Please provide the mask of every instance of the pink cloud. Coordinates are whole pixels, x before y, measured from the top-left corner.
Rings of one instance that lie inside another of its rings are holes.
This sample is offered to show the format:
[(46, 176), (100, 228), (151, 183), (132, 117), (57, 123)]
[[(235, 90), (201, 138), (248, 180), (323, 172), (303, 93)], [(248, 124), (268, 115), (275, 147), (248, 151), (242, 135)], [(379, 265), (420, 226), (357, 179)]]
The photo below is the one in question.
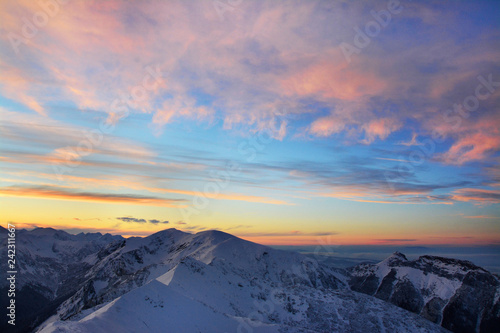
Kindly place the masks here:
[(286, 94), (304, 96), (311, 95), (315, 95), (325, 99), (337, 99), (351, 101), (366, 96), (378, 95), (387, 90), (388, 84), (383, 76), (377, 74), (377, 72), (365, 68), (361, 69), (355, 66), (348, 66), (340, 52), (337, 48), (332, 50), (325, 50), (327, 58), (319, 58), (309, 66), (304, 69), (297, 72), (292, 72), (289, 77), (283, 79), (282, 84)]
[(460, 165), (472, 161), (485, 159), (489, 151), (498, 151), (500, 148), (500, 136), (496, 135), (493, 135), (477, 132), (458, 139), (451, 147), (448, 151), (441, 156), (444, 162), (448, 164), (456, 164)]
[(344, 130), (346, 126), (345, 122), (339, 118), (334, 116), (330, 116), (326, 117), (320, 118), (316, 120), (310, 125), (309, 132), (314, 135), (322, 137), (326, 137), (340, 132)]
[(382, 119), (377, 119), (370, 122), (362, 126), (365, 132), (365, 138), (364, 142), (368, 143), (372, 142), (378, 138), (384, 140), (392, 133), (396, 131), (401, 128), (402, 124), (398, 119), (384, 118), (380, 118)]
[(461, 165), (468, 162), (485, 160), (494, 152), (500, 151), (500, 133), (498, 117), (494, 115), (489, 116), (483, 116), (479, 121), (462, 119), (462, 125), (457, 128), (453, 128), (447, 124), (443, 123), (435, 129), (440, 132), (455, 139), (448, 151), (437, 156), (439, 160), (447, 164)]
[(0, 67), (2, 74), (2, 82), (0, 86), (6, 97), (16, 100), (43, 116), (48, 115), (45, 109), (37, 99), (32, 96), (36, 91), (34, 83), (24, 72), (19, 69), (11, 67), (0, 59)]
[[(452, 41), (441, 43), (432, 42), (415, 45), (400, 52), (386, 52), (401, 41), (381, 38), (347, 64), (338, 46), (342, 42), (352, 42), (353, 34), (352, 26), (367, 23), (360, 4), (352, 3), (347, 10), (342, 4), (330, 3), (328, 14), (316, 2), (300, 2), (291, 7), (279, 2), (242, 2), (221, 21), (211, 2), (194, 3), (182, 1), (144, 2), (139, 6), (127, 1), (72, 1), (60, 6), (59, 10), (37, 34), (19, 47), (20, 55), (14, 54), (6, 33), (1, 35), (2, 57), (0, 65), (5, 83), (0, 88), (5, 96), (21, 103), (41, 115), (49, 115), (48, 106), (62, 101), (74, 103), (76, 108), (103, 112), (110, 123), (118, 121), (111, 107), (117, 97), (130, 94), (132, 89), (143, 82), (146, 66), (158, 65), (163, 73), (163, 83), (148, 91), (142, 100), (136, 101), (132, 112), (151, 113), (151, 129), (158, 134), (176, 119), (186, 119), (211, 123), (219, 115), (226, 130), (238, 130), (244, 126), (243, 134), (275, 127), (274, 139), (281, 140), (295, 129), (290, 121), (280, 121), (273, 113), (280, 103), (293, 105), (294, 114), (310, 116), (310, 125), (299, 129), (314, 136), (326, 137), (340, 133), (359, 139), (364, 134), (364, 143), (386, 139), (410, 118), (423, 123), (433, 113), (427, 108), (420, 108), (418, 104), (424, 101), (434, 104), (476, 73), (480, 65), (498, 58), (499, 50), (471, 48), (466, 52)], [(20, 33), (24, 16), (29, 18), (42, 9), (37, 2), (24, 0), (13, 2), (0, 2), (4, 31)], [(449, 162), (457, 155), (464, 155), (464, 161), (482, 159), (499, 145), (494, 137), (483, 138), (486, 142), (462, 154), (469, 144), (461, 135), (445, 160)], [(443, 16), (423, 4), (408, 4), (413, 9), (402, 12), (402, 18), (421, 14), (427, 25), (447, 25), (454, 19), (448, 13), (442, 21), (434, 19)], [(452, 73), (419, 73), (419, 67), (442, 62), (448, 67), (461, 69)], [(322, 103), (331, 114), (314, 115), (304, 100)], [(190, 90), (198, 90), (213, 97), (213, 105), (200, 105)], [(401, 107), (396, 111), (374, 113), (388, 100)], [(403, 107), (408, 100), (416, 106), (411, 111)]]
[(153, 117), (152, 122), (158, 132), (163, 128), (165, 124), (170, 123), (174, 117), (181, 117), (198, 120), (199, 121), (212, 119), (214, 113), (213, 109), (203, 106), (196, 106), (196, 99), (185, 96), (178, 96), (176, 97), (165, 101), (160, 109), (156, 111)]

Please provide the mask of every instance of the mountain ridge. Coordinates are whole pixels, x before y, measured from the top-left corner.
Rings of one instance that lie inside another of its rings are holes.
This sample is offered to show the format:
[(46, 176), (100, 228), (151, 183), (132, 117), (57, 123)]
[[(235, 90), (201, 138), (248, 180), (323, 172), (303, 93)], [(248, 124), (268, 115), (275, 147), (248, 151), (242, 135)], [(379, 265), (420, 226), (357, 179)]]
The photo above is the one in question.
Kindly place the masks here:
[[(451, 299), (464, 283), (474, 284), (463, 277), (471, 271), (479, 273), (476, 289), (487, 295), (495, 288), (498, 279), (482, 268), (465, 261), (424, 255), (415, 260), (408, 260), (404, 254), (397, 252), (377, 264), (361, 264), (346, 270), (325, 265), (315, 259), (295, 252), (275, 249), (247, 241), (222, 231), (208, 230), (193, 234), (171, 228), (143, 237), (126, 238), (97, 233), (73, 235), (50, 228), (43, 228), (32, 231), (18, 231), (21, 269), (31, 272), (19, 286), (32, 290), (47, 289), (43, 295), (52, 303), (26, 331), (30, 331), (46, 320), (36, 331), (43, 332), (99, 332), (99, 327), (126, 328), (112, 324), (120, 319), (136, 330), (157, 332), (164, 323), (180, 328), (211, 332), (206, 323), (215, 322), (230, 330), (253, 330), (257, 332), (290, 332), (373, 331), (382, 330), (404, 332), (445, 332), (438, 324), (459, 333), (466, 323), (443, 312), (436, 313), (431, 306), (417, 312), (394, 299), (412, 301), (412, 297), (381, 297), (385, 294), (402, 296), (393, 292), (404, 272), (413, 272), (413, 283), (427, 293), (425, 305), (429, 303), (430, 295), (438, 289), (442, 299)], [(51, 271), (57, 281), (71, 281), (62, 294), (59, 287), (46, 283), (43, 268), (50, 264), (60, 269)], [(495, 325), (499, 308), (485, 306), (486, 315), (491, 317), (484, 326), (483, 332), (488, 332), (488, 323)], [(132, 312), (137, 303), (137, 311), (145, 318), (142, 322), (134, 318), (120, 318), (120, 309)], [(187, 311), (191, 307), (199, 312), (199, 319), (183, 319), (181, 309)], [(463, 297), (450, 303), (457, 305), (471, 301)], [(152, 313), (160, 314), (165, 321), (159, 324)], [(445, 324), (435, 316), (450, 318)], [(426, 282), (431, 276), (436, 288)], [(464, 317), (464, 307), (457, 306)], [(371, 282), (376, 289), (368, 291)]]

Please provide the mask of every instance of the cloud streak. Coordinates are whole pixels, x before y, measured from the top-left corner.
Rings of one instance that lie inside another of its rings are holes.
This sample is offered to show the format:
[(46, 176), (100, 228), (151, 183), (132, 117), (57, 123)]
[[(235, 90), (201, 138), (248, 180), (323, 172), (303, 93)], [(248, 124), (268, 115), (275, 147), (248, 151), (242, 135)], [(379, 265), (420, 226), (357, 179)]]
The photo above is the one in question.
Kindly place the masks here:
[(410, 239), (400, 238), (396, 238), (394, 239), (376, 239), (376, 241), (385, 242), (414, 242), (418, 240), (419, 239)]
[(45, 199), (81, 201), (85, 201), (101, 203), (124, 204), (143, 205), (173, 207), (180, 207), (185, 206), (185, 199), (168, 199), (159, 197), (139, 195), (127, 194), (98, 193), (94, 192), (83, 192), (72, 189), (52, 186), (17, 186), (15, 185), (0, 189), (0, 196), (27, 197)]
[(137, 218), (128, 216), (126, 217), (116, 217), (116, 219), (122, 221), (122, 222), (133, 223), (142, 223), (158, 224), (167, 224), (170, 222), (166, 220), (151, 219)]
[(493, 190), (473, 188), (462, 188), (456, 190), (452, 192), (451, 199), (453, 200), (467, 202), (472, 202), (477, 205), (481, 205), (490, 204), (500, 203), (500, 190)]

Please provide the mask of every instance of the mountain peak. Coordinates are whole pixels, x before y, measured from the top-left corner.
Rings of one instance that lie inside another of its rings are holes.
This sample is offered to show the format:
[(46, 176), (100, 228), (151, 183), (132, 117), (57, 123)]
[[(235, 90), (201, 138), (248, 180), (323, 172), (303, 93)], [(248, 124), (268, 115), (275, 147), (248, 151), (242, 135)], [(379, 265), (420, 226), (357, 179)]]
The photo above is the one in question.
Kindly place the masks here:
[(53, 228), (47, 227), (37, 227), (30, 231), (31, 234), (39, 236), (50, 236), (54, 235), (59, 234), (59, 235), (68, 234), (68, 233), (62, 230), (57, 230)]
[(48, 231), (52, 232), (56, 232), (57, 230), (51, 227), (36, 227), (30, 231), (35, 232), (44, 232), (42, 231), (50, 232)]
[(167, 238), (171, 237), (175, 235), (187, 235), (188, 233), (182, 231), (175, 228), (168, 228), (163, 230), (162, 230), (148, 236), (145, 238), (160, 238), (167, 237)]
[(216, 241), (222, 241), (233, 238), (237, 238), (236, 237), (228, 233), (217, 230), (205, 230), (207, 231), (202, 231), (197, 233), (196, 236), (200, 236), (212, 239)]
[(392, 257), (399, 258), (399, 259), (407, 261), (408, 260), (406, 256), (402, 253), (398, 251), (394, 252), (391, 256)]
[(404, 262), (408, 261), (407, 257), (402, 253), (397, 251), (390, 256), (384, 260), (383, 259), (382, 263), (393, 264), (397, 263)]

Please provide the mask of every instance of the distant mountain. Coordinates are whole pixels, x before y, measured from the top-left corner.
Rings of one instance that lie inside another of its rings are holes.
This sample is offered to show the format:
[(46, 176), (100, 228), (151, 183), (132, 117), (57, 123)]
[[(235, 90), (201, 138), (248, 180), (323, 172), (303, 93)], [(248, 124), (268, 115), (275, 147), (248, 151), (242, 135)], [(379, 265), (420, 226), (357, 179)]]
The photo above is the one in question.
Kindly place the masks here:
[(417, 314), (454, 332), (500, 332), (500, 281), (499, 277), (467, 261), (457, 260), (434, 256), (421, 256), (416, 260), (410, 261), (402, 254), (397, 252), (385, 260), (377, 264), (362, 264), (349, 269), (351, 275), (350, 284), (352, 290), (364, 293), (389, 302)]
[[(122, 236), (113, 236), (109, 234), (91, 233), (73, 235), (60, 230), (49, 228), (37, 228), (30, 231), (24, 230), (18, 230), (16, 234), (16, 265), (18, 273), (16, 277), (16, 290), (17, 315), (16, 332), (30, 331), (48, 317), (62, 302), (75, 293), (86, 279), (85, 274), (98, 260), (94, 255), (110, 243), (123, 240)], [(7, 280), (3, 278), (0, 282), (0, 303), (3, 308), (7, 307)], [(7, 248), (7, 231), (3, 227), (0, 233), (0, 245), (3, 250)], [(7, 272), (7, 251), (2, 251), (0, 266), (1, 272)], [(13, 327), (2, 321), (0, 331), (6, 332)]]
[[(247, 241), (219, 231), (207, 231), (194, 234), (168, 229), (143, 238), (92, 234), (73, 235), (53, 229), (35, 229), (31, 231), (18, 230), (17, 237), (19, 305), (24, 304), (27, 308), (18, 313), (18, 323), (26, 323), (25, 327), (17, 327), (17, 331), (58, 332), (312, 332), (447, 332), (438, 323), (458, 333), (468, 315), (464, 312), (474, 306), (479, 309), (484, 305), (479, 328), (486, 333), (498, 322), (498, 278), (470, 263), (435, 257), (422, 257), (413, 264), (401, 254), (396, 254), (381, 263), (359, 265), (348, 270), (335, 268), (299, 253), (274, 249)], [(438, 298), (455, 307), (439, 312), (432, 305), (441, 304)], [(481, 297), (478, 304), (472, 304), (468, 289), (472, 284), (475, 296)], [(0, 232), (2, 245), (6, 240), (6, 233)], [(5, 281), (0, 281), (0, 287), (6, 288)], [(409, 280), (417, 292), (407, 285)], [(448, 320), (436, 320), (440, 316)], [(9, 327), (1, 327), (5, 333)]]

